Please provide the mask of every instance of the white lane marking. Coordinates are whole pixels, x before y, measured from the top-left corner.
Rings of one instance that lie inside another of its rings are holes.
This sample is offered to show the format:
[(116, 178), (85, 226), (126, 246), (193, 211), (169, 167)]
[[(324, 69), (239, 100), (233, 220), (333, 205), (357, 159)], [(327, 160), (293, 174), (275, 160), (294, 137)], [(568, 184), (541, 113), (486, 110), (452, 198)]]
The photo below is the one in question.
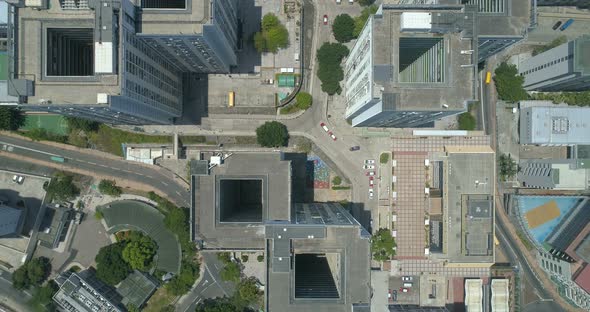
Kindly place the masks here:
[(25, 150), (32, 151), (38, 153), (44, 154), (52, 156), (61, 156), (59, 155), (58, 155), (42, 151), (33, 149), (32, 148), (28, 148), (26, 147), (13, 144), (0, 141), (0, 144), (4, 144), (8, 145)]
[(168, 186), (168, 184), (166, 182), (162, 181), (160, 182), (166, 186)]

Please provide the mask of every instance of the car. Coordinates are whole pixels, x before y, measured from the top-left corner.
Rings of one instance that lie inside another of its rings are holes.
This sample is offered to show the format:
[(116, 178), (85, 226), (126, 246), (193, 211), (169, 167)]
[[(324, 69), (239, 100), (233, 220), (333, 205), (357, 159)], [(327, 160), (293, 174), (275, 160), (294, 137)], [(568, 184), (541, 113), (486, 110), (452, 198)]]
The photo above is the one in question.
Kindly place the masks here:
[(325, 123), (321, 122), (323, 123), (320, 123), (320, 125), (323, 129), (325, 132), (329, 132), (329, 128), (327, 127)]
[(328, 25), (328, 15), (324, 15), (323, 17), (323, 21), (324, 25)]
[(397, 290), (393, 290), (392, 294), (393, 296), (393, 301), (397, 301)]
[(365, 164), (363, 167), (364, 169), (369, 170), (373, 170), (376, 168), (374, 167), (376, 166), (372, 165)]
[(83, 216), (83, 212), (78, 211), (77, 213), (76, 211), (75, 218), (75, 223), (77, 224), (81, 224)]
[(364, 174), (367, 176), (374, 176), (375, 175), (375, 171), (369, 171)]
[(562, 24), (562, 23), (563, 22), (559, 21), (555, 23), (552, 28), (553, 30), (557, 30)]
[(407, 288), (402, 288), (404, 287), (400, 288), (400, 291), (406, 293), (410, 292), (409, 291), (409, 289)]
[(574, 23), (574, 19), (568, 19), (560, 28), (559, 27), (560, 31), (564, 31)]
[(348, 150), (352, 151), (356, 151), (360, 150), (360, 146), (353, 146)]
[(374, 181), (375, 180), (371, 179), (369, 181), (369, 186), (373, 187), (372, 186), (374, 185)]
[(410, 276), (403, 276), (402, 279), (402, 281), (411, 281), (414, 279)]
[(374, 194), (374, 191), (371, 187), (368, 192), (369, 194), (369, 198), (373, 198)]
[(337, 139), (335, 135), (331, 132), (329, 132), (329, 134), (332, 139), (332, 140), (336, 141)]
[(25, 176), (19, 176), (17, 182), (18, 184), (22, 184), (23, 183), (25, 178), (23, 177)]
[(365, 159), (365, 164), (375, 164), (375, 160), (371, 159), (367, 159), (366, 161)]
[(18, 175), (14, 175), (12, 181), (13, 179), (13, 182), (17, 183), (18, 179)]

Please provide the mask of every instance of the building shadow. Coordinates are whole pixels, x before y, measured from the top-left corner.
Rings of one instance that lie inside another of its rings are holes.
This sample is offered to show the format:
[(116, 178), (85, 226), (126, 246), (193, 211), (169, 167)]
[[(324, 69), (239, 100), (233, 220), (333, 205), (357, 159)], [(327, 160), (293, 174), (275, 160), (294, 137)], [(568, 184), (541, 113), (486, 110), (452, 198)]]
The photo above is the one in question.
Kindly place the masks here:
[(206, 74), (188, 73), (183, 74), (183, 111), (182, 116), (175, 121), (175, 124), (180, 125), (200, 125), (202, 118), (208, 116), (208, 79)]
[[(292, 169), (291, 176), (291, 201), (294, 203), (309, 203), (314, 201), (314, 195), (313, 188), (308, 187), (309, 178), (313, 180), (313, 170), (309, 170), (308, 166), (310, 162), (307, 158), (307, 155), (302, 153), (285, 153), (284, 156), (285, 160), (290, 160)], [(310, 171), (312, 176), (310, 178)]]
[(239, 2), (238, 31), (238, 50), (237, 54), (238, 64), (232, 69), (232, 73), (254, 73), (257, 66), (261, 66), (261, 61), (262, 55), (256, 49), (253, 42), (253, 35), (261, 29), (262, 10), (262, 6), (256, 6), (254, 0), (242, 0)]

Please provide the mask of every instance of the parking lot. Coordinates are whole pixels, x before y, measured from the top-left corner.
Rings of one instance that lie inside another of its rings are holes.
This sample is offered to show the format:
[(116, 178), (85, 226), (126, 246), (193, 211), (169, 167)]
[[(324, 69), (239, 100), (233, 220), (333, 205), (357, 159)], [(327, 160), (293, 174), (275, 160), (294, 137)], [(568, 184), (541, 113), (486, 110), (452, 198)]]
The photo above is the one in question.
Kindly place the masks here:
[[(393, 276), (389, 278), (389, 290), (391, 295), (391, 299), (388, 294), (389, 304), (419, 304), (420, 300), (420, 281), (418, 276)], [(408, 292), (404, 292), (405, 289)]]
[[(582, 10), (566, 7), (538, 7), (538, 24), (535, 29), (529, 32), (527, 40), (527, 43), (534, 44), (544, 44), (550, 42), (560, 36), (565, 35), (569, 41), (587, 33), (587, 31), (590, 27), (590, 17), (587, 12), (587, 10)], [(576, 21), (564, 31), (554, 30), (551, 28), (559, 21), (565, 23), (569, 18), (572, 18)]]
[[(45, 195), (43, 184), (50, 179), (18, 172), (0, 170), (0, 199), (5, 205), (22, 211), (16, 234), (3, 237), (0, 241), (0, 259), (5, 266), (14, 268), (20, 266), (23, 256), (31, 252), (34, 247), (35, 237), (44, 212), (42, 205)], [(17, 177), (17, 181), (13, 181), (15, 174)], [(29, 244), (30, 240), (34, 243)]]

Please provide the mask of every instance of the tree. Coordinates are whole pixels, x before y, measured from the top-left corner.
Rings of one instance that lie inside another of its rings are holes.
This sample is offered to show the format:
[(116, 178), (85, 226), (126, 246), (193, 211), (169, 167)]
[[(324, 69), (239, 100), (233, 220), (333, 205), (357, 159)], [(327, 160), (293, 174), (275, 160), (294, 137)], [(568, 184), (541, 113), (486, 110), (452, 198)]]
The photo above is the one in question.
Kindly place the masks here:
[(518, 71), (515, 65), (510, 65), (503, 61), (496, 69), (494, 79), (497, 91), (500, 99), (510, 102), (517, 102), (528, 98), (528, 93), (523, 89), (524, 77), (519, 75), (518, 76)]
[(49, 259), (45, 257), (39, 257), (26, 262), (14, 272), (12, 276), (13, 280), (13, 287), (17, 289), (25, 289), (31, 286), (37, 286), (42, 284), (49, 275), (51, 270), (51, 264)]
[(178, 296), (182, 295), (188, 292), (191, 288), (195, 282), (199, 275), (199, 264), (185, 259), (182, 261), (180, 273), (171, 280), (166, 285), (168, 291), (172, 294)]
[(55, 176), (45, 188), (49, 196), (58, 201), (66, 201), (70, 200), (74, 198), (78, 195), (80, 191), (78, 187), (73, 183), (73, 178), (71, 175), (63, 173), (57, 173)]
[(198, 312), (239, 312), (238, 308), (232, 303), (231, 299), (227, 297), (221, 298), (215, 298), (211, 299), (211, 298), (206, 299), (200, 303), (197, 307), (195, 311)]
[(504, 154), (501, 154), (499, 158), (499, 165), (500, 177), (502, 181), (505, 181), (510, 178), (514, 176), (518, 171), (518, 167), (516, 163), (511, 157), (508, 153), (508, 155)]
[(368, 6), (372, 5), (375, 1), (376, 0), (357, 0), (358, 3), (362, 6)]
[(336, 186), (340, 185), (342, 182), (342, 181), (341, 177), (337, 176), (335, 176), (332, 180), (332, 184)]
[(0, 106), (0, 130), (16, 130), (25, 124), (26, 119), (24, 115), (21, 110), (15, 107), (9, 106)]
[(53, 281), (49, 281), (46, 286), (40, 287), (35, 287), (32, 297), (29, 303), (33, 308), (34, 311), (55, 311), (57, 310), (52, 299), (54, 295), (59, 289), (57, 285)]
[(363, 29), (370, 15), (372, 15), (376, 13), (378, 8), (376, 5), (371, 5), (368, 7), (363, 9), (363, 10), (360, 15), (354, 18), (355, 23), (355, 27), (353, 33), (353, 35), (355, 38), (359, 36)]
[(257, 258), (258, 263), (259, 262), (263, 262), (264, 260), (264, 256), (262, 255), (258, 255)]
[(344, 43), (349, 41), (355, 38), (353, 34), (355, 27), (355, 21), (350, 15), (346, 14), (341, 14), (335, 17), (332, 27), (332, 29), (335, 39), (339, 42)]
[(261, 24), (261, 31), (254, 34), (253, 39), (254, 45), (258, 52), (269, 52), (276, 53), (281, 48), (287, 47), (289, 43), (289, 34), (285, 26), (281, 24), (277, 16), (271, 13), (267, 13), (263, 18)]
[(127, 244), (124, 248), (122, 252), (122, 256), (125, 261), (130, 265), (132, 269), (145, 270), (150, 267), (154, 256), (156, 254), (157, 248), (156, 243), (148, 236), (142, 234), (138, 232), (133, 232)]
[(383, 164), (387, 164), (387, 163), (389, 159), (389, 153), (382, 153), (380, 156), (380, 163)]
[(296, 96), (296, 104), (299, 109), (304, 110), (308, 109), (312, 104), (313, 99), (312, 98), (311, 94), (310, 94), (306, 92), (299, 92)]
[(256, 129), (257, 141), (261, 146), (266, 147), (276, 147), (287, 146), (289, 138), (288, 130), (285, 125), (276, 121), (265, 122), (265, 123)]
[(318, 77), (322, 83), (322, 90), (330, 95), (341, 92), (340, 81), (344, 78), (344, 74), (340, 64), (343, 58), (348, 55), (349, 51), (347, 47), (339, 43), (324, 43), (317, 52), (317, 59), (319, 64), (317, 73)]
[(476, 126), (476, 122), (474, 117), (473, 116), (470, 112), (464, 112), (458, 116), (458, 122), (460, 131), (461, 130), (466, 130), (471, 131), (469, 130), (474, 130)]
[(388, 229), (382, 228), (377, 231), (372, 237), (371, 242), (371, 248), (374, 260), (379, 261), (385, 261), (390, 259), (395, 256), (395, 252), (394, 247), (396, 247), (395, 239), (392, 237), (391, 233)]
[(87, 132), (93, 132), (98, 131), (100, 124), (99, 122), (89, 120), (75, 117), (69, 117), (69, 116), (64, 118), (68, 126), (69, 131), (72, 132), (75, 130), (81, 130)]
[(30, 286), (30, 282), (28, 278), (27, 271), (27, 266), (28, 265), (24, 264), (16, 270), (15, 271), (12, 275), (12, 283), (14, 288), (19, 290), (28, 288)]
[(99, 183), (98, 187), (99, 191), (103, 194), (108, 195), (115, 197), (119, 197), (122, 193), (123, 192), (121, 187), (116, 186), (116, 181), (112, 180), (101, 180)]
[(104, 282), (110, 285), (114, 286), (126, 278), (131, 271), (130, 265), (123, 259), (122, 254), (126, 245), (125, 241), (102, 247), (95, 258), (97, 264), (96, 271), (96, 276)]
[(255, 302), (259, 299), (260, 293), (257, 284), (257, 280), (254, 276), (240, 281), (237, 286), (237, 293), (241, 299), (247, 303), (247, 305)]
[(223, 281), (230, 281), (237, 282), (240, 280), (241, 272), (239, 265), (233, 262), (229, 262), (231, 263), (226, 264), (224, 268), (221, 270), (220, 275)]

